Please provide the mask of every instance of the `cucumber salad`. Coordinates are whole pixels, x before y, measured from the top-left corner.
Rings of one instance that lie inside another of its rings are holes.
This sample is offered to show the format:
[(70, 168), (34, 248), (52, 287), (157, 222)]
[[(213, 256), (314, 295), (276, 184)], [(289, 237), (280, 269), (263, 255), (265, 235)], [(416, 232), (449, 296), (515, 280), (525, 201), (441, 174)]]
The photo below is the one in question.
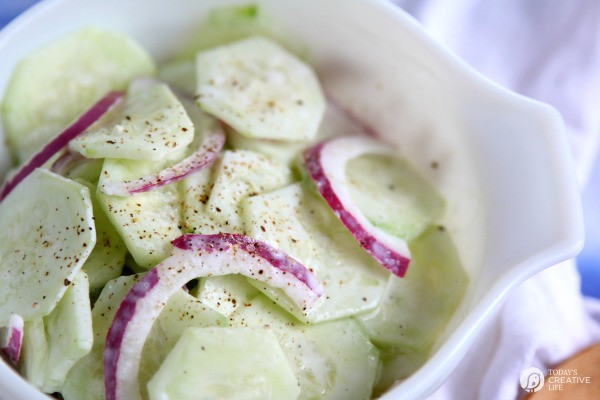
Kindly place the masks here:
[(40, 391), (65, 400), (292, 399), (371, 399), (421, 367), (460, 302), (468, 281), (449, 234), (441, 223), (445, 202), (430, 183), (360, 121), (326, 96), (303, 48), (292, 42), (256, 5), (212, 10), (173, 58), (157, 64), (140, 44), (120, 33), (90, 26), (74, 31), (23, 58), (14, 70), (2, 99), (3, 134), (16, 162), (0, 191), (0, 347), (4, 360)]

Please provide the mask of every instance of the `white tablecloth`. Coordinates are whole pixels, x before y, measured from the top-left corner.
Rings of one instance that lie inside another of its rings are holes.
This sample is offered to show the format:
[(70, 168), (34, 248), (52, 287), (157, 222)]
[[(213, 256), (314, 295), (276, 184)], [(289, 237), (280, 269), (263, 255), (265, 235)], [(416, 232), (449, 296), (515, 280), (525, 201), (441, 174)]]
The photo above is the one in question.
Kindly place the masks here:
[[(581, 186), (586, 184), (596, 154), (600, 132), (600, 2), (593, 0), (394, 0), (397, 4), (417, 18), (437, 40), (450, 48), (489, 78), (519, 93), (551, 104), (561, 112), (565, 120)], [(573, 262), (565, 262), (536, 275), (512, 293), (497, 314), (484, 329), (471, 351), (446, 382), (431, 398), (437, 400), (448, 399), (467, 400), (472, 399), (499, 400), (516, 399), (526, 394), (519, 384), (520, 372), (534, 366), (545, 373), (559, 362), (585, 347), (600, 340), (600, 301), (583, 297), (580, 292), (580, 276)]]

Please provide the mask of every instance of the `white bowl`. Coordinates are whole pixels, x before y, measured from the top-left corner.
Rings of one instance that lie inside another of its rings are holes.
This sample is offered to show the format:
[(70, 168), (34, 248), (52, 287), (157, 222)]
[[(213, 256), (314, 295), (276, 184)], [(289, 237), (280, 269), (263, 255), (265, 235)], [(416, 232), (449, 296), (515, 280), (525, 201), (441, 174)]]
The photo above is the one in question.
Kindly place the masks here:
[[(510, 290), (540, 270), (576, 255), (582, 246), (583, 232), (578, 188), (560, 115), (551, 107), (514, 94), (486, 80), (465, 64), (430, 39), (416, 22), (391, 3), (373, 0), (255, 0), (288, 30), (289, 34), (308, 47), (312, 59), (328, 93), (373, 127), (381, 136), (397, 144), (401, 152), (435, 183), (448, 202), (445, 224), (450, 229), (470, 278), (470, 285), (461, 306), (438, 342), (428, 362), (417, 372), (384, 395), (385, 399), (416, 399), (425, 397), (439, 387), (467, 351), (485, 320), (502, 301)], [(249, 1), (199, 0), (48, 0), (37, 5), (15, 20), (0, 33), (0, 90), (2, 94), (16, 61), (34, 49), (78, 27), (91, 24), (124, 32), (135, 38), (159, 60), (169, 56), (174, 45), (191, 30), (207, 9), (227, 3), (245, 3)], [(13, 399), (45, 399), (10, 368), (0, 362), (0, 397)], [(7, 153), (3, 148), (0, 159), (6, 169)], [(439, 164), (438, 170), (430, 167), (433, 160)]]

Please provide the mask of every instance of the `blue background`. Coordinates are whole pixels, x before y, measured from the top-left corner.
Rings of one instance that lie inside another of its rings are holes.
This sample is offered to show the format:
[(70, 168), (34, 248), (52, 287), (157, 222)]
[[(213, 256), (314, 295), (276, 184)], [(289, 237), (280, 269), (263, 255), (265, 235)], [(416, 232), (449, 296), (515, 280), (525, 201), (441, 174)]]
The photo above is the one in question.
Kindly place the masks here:
[[(583, 294), (600, 298), (600, 268), (598, 268), (600, 260), (600, 161), (597, 157), (593, 171), (587, 186), (583, 192), (583, 201), (586, 235), (586, 243), (582, 252), (578, 257), (578, 268), (581, 274), (582, 289)], [(7, 24), (16, 16), (40, 0), (0, 0), (0, 28)]]

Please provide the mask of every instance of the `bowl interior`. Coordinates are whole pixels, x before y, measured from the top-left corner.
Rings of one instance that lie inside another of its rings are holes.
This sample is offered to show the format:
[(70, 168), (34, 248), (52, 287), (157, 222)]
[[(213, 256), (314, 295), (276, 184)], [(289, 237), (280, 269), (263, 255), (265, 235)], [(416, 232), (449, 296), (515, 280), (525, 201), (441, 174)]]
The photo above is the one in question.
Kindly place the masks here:
[[(444, 224), (451, 232), (471, 281), (461, 306), (439, 341), (429, 361), (415, 374), (383, 397), (421, 398), (440, 385), (467, 350), (481, 324), (511, 288), (536, 272), (576, 254), (582, 243), (582, 222), (574, 171), (559, 115), (550, 107), (510, 93), (482, 78), (467, 66), (429, 39), (415, 22), (390, 3), (373, 0), (289, 0), (256, 0), (284, 27), (289, 35), (307, 47), (327, 94), (368, 124), (384, 139), (398, 146), (398, 151), (434, 183), (448, 201)], [(127, 33), (140, 42), (159, 60), (168, 58), (181, 38), (189, 34), (207, 10), (225, 3), (246, 3), (250, 1), (196, 0), (163, 1), (159, 0), (102, 1), (50, 0), (39, 4), (6, 28), (0, 35), (0, 94), (4, 91), (10, 73), (19, 59), (36, 48), (78, 27), (90, 24)], [(43, 398), (0, 362), (0, 383), (15, 390), (13, 398)], [(3, 146), (0, 155), (0, 168), (7, 169), (8, 156)]]

